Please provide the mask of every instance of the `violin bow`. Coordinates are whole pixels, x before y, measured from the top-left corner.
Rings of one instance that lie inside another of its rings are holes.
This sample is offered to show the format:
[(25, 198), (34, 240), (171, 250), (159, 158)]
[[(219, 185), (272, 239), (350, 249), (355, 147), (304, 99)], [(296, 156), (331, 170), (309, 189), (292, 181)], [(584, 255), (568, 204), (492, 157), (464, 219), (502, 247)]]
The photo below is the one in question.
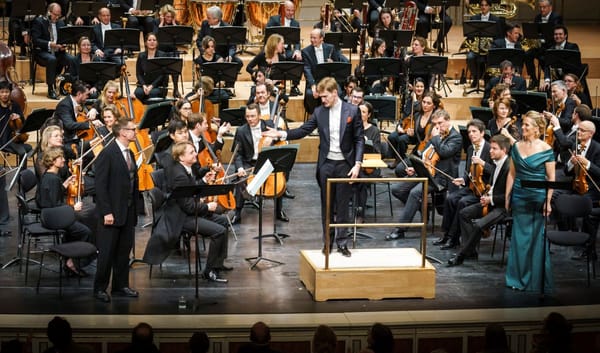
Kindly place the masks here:
[(389, 141), (385, 135), (386, 134), (382, 134), (382, 136), (386, 141), (387, 143), (392, 149), (396, 155), (398, 157), (405, 167), (405, 168), (409, 168), (409, 167), (405, 161), (401, 156), (397, 150), (395, 148)]

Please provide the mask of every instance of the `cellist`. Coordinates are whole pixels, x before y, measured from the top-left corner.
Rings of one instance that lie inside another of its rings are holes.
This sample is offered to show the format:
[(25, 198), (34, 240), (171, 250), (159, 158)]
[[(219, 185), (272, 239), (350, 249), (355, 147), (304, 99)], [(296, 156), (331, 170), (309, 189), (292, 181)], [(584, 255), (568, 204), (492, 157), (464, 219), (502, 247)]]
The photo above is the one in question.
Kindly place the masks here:
[[(460, 244), (460, 233), (458, 221), (458, 211), (467, 206), (478, 202), (479, 198), (484, 195), (484, 190), (477, 189), (475, 182), (479, 179), (487, 183), (493, 171), (493, 164), (489, 153), (490, 145), (484, 140), (485, 130), (485, 125), (480, 119), (473, 119), (467, 125), (467, 133), (471, 144), (467, 149), (467, 157), (464, 171), (462, 177), (456, 178), (451, 183), (460, 188), (448, 194), (444, 202), (444, 207), (442, 227), (444, 231), (444, 235), (432, 244), (437, 245), (442, 245), (441, 250), (454, 249)], [(475, 169), (475, 165), (480, 165), (481, 167)]]
[[(465, 259), (474, 258), (478, 256), (476, 250), (482, 235), (482, 230), (486, 229), (502, 220), (505, 216), (506, 212), (505, 207), (505, 197), (506, 181), (509, 169), (508, 157), (508, 153), (511, 147), (510, 141), (505, 135), (495, 135), (490, 140), (490, 144), (489, 153), (494, 165), (494, 171), (491, 178), (490, 189), (486, 194), (479, 198), (479, 202), (466, 207), (462, 209), (458, 212), (458, 217), (460, 224), (460, 232), (463, 243), (459, 252), (448, 260), (448, 266), (454, 266), (461, 265)], [(483, 216), (483, 209), (487, 207), (487, 214)]]
[(24, 122), (24, 117), (21, 108), (17, 103), (12, 101), (10, 97), (12, 87), (11, 83), (3, 79), (0, 83), (0, 147), (2, 151), (15, 154), (22, 158), (29, 152), (32, 150), (32, 146), (16, 138), (15, 139), (16, 128), (21, 126)]

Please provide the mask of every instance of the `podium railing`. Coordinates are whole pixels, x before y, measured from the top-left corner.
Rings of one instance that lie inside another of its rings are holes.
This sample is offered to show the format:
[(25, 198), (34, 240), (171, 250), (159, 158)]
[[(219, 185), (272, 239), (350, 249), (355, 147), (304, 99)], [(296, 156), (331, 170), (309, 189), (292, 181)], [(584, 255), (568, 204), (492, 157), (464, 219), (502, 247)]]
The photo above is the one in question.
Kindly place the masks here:
[(358, 224), (352, 223), (330, 223), (331, 211), (331, 192), (332, 184), (337, 183), (378, 183), (401, 182), (416, 182), (423, 183), (423, 195), (427, 195), (428, 185), (428, 178), (420, 178), (359, 178), (355, 179), (347, 178), (331, 178), (327, 180), (326, 189), (326, 221), (325, 234), (326, 238), (325, 245), (325, 270), (329, 269), (330, 228), (339, 228), (362, 227), (366, 228), (385, 227), (392, 227), (421, 228), (421, 268), (426, 267), (426, 228), (428, 221), (427, 202), (422, 202), (422, 206), (421, 210), (423, 221), (412, 223), (362, 223)]

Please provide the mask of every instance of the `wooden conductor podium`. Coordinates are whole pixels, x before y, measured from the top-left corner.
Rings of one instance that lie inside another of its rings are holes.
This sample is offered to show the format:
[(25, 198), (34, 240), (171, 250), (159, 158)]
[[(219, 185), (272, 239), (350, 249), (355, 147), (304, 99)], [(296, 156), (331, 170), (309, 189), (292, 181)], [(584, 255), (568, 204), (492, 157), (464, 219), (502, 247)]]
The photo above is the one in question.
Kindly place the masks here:
[[(387, 298), (423, 298), (430, 299), (435, 298), (436, 274), (435, 268), (426, 258), (426, 227), (427, 221), (425, 216), (422, 223), (363, 223), (356, 226), (373, 228), (378, 227), (388, 228), (401, 226), (421, 229), (421, 250), (410, 248), (354, 248), (351, 257), (345, 257), (335, 251), (328, 256), (323, 254), (321, 250), (300, 250), (300, 279), (312, 295), (315, 301), (325, 301), (331, 299), (362, 299), (377, 300)], [(394, 182), (407, 181), (407, 178), (360, 178), (358, 179), (329, 179), (327, 184), (338, 182)], [(383, 163), (379, 154), (374, 154), (373, 158), (364, 157), (362, 166), (378, 168)], [(329, 227), (349, 227), (355, 224), (328, 224), (325, 231), (329, 233)], [(412, 178), (409, 180), (423, 182), (427, 188), (427, 178)], [(426, 202), (421, 212), (427, 216)]]

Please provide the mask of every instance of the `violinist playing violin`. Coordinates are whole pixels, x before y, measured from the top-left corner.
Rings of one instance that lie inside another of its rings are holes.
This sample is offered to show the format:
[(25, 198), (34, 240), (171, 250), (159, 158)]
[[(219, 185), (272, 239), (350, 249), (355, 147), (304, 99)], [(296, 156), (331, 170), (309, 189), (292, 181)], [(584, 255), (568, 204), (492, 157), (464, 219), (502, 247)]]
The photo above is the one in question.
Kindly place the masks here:
[[(431, 137), (424, 151), (422, 159), (428, 168), (435, 167), (435, 171), (434, 180), (442, 190), (447, 189), (451, 190), (455, 188), (453, 181), (458, 176), (458, 167), (460, 160), (460, 153), (462, 146), (462, 138), (459, 132), (453, 129), (449, 113), (444, 110), (438, 110), (431, 117)], [(421, 209), (421, 205), (424, 195), (435, 190), (435, 186), (429, 183), (428, 188), (424, 194), (422, 183), (408, 182), (403, 182), (393, 186), (392, 192), (395, 196), (404, 202), (405, 206), (400, 216), (399, 223), (411, 223), (416, 213)], [(405, 237), (405, 230), (401, 228), (397, 228), (384, 238), (389, 241), (399, 239)], [(410, 177), (417, 177), (416, 172), (413, 166), (406, 168), (406, 175)], [(426, 102), (425, 97), (422, 103)]]
[(6, 152), (15, 154), (19, 156), (19, 158), (26, 158), (26, 153), (30, 152), (32, 149), (31, 145), (27, 144), (25, 140), (20, 139), (17, 133), (24, 123), (24, 118), (23, 113), (19, 105), (11, 100), (10, 97), (12, 86), (10, 82), (3, 80), (0, 83), (0, 148), (2, 148), (2, 152)]
[[(71, 175), (64, 181), (58, 173), (65, 165), (65, 160), (62, 148), (58, 147), (51, 147), (44, 152), (42, 158), (42, 162), (46, 170), (41, 179), (36, 191), (36, 203), (40, 209), (62, 206), (66, 204), (65, 200), (68, 187), (72, 184), (77, 182), (75, 175)], [(92, 233), (88, 227), (78, 221), (76, 221), (66, 228), (65, 242), (80, 241), (87, 241)], [(87, 273), (82, 269), (77, 267), (72, 259), (68, 258), (65, 264), (65, 269), (69, 274), (80, 277), (87, 277)], [(79, 201), (72, 206), (77, 213), (82, 210), (83, 203)]]
[(561, 127), (564, 133), (568, 133), (572, 125), (571, 118), (576, 105), (575, 101), (568, 96), (568, 92), (566, 84), (562, 80), (558, 80), (551, 83), (551, 99), (547, 108), (547, 111), (544, 111), (544, 117), (549, 120), (550, 116), (554, 115), (558, 118)]
[(505, 204), (505, 197), (506, 181), (509, 170), (508, 153), (511, 147), (510, 141), (506, 136), (500, 135), (495, 135), (490, 139), (489, 153), (493, 163), (493, 172), (491, 176), (489, 190), (479, 198), (479, 202), (470, 205), (458, 211), (458, 215), (460, 234), (463, 242), (461, 248), (457, 254), (449, 259), (447, 263), (449, 267), (461, 265), (465, 259), (475, 258), (479, 257), (476, 251), (484, 230), (497, 223), (503, 219), (506, 215)]
[(456, 178), (451, 182), (460, 189), (450, 192), (444, 202), (444, 206), (442, 227), (444, 234), (441, 238), (434, 242), (434, 245), (442, 245), (441, 250), (456, 249), (460, 243), (460, 231), (458, 221), (458, 211), (470, 205), (478, 202), (485, 192), (485, 185), (492, 173), (493, 169), (493, 165), (490, 155), (490, 144), (484, 140), (485, 130), (485, 125), (480, 119), (473, 119), (467, 125), (467, 133), (471, 144), (467, 149), (467, 157), (465, 165), (465, 169), (462, 177)]
[(62, 121), (64, 132), (64, 140), (65, 144), (80, 143), (81, 140), (77, 133), (82, 130), (87, 130), (93, 127), (98, 128), (104, 124), (98, 119), (95, 116), (89, 120), (81, 121), (77, 121), (77, 117), (83, 110), (84, 105), (89, 95), (89, 87), (77, 79), (72, 85), (71, 94), (60, 101), (56, 107), (55, 115)]
[[(232, 147), (232, 152), (237, 145), (237, 152), (234, 161), (238, 176), (241, 178), (249, 174), (246, 169), (255, 166), (260, 151), (259, 144), (262, 140), (264, 146), (270, 146), (274, 139), (268, 138), (262, 139), (262, 132), (267, 130), (267, 127), (273, 127), (273, 121), (260, 119), (260, 112), (258, 104), (251, 104), (246, 107), (245, 116), (247, 123), (237, 129)], [(241, 214), (244, 203), (243, 191), (246, 186), (245, 183), (238, 183), (235, 191), (236, 205), (235, 215), (231, 222), (235, 224), (241, 223), (242, 218)], [(289, 219), (283, 210), (282, 203), (282, 198), (276, 197), (276, 211), (277, 219), (283, 222), (289, 222)]]

